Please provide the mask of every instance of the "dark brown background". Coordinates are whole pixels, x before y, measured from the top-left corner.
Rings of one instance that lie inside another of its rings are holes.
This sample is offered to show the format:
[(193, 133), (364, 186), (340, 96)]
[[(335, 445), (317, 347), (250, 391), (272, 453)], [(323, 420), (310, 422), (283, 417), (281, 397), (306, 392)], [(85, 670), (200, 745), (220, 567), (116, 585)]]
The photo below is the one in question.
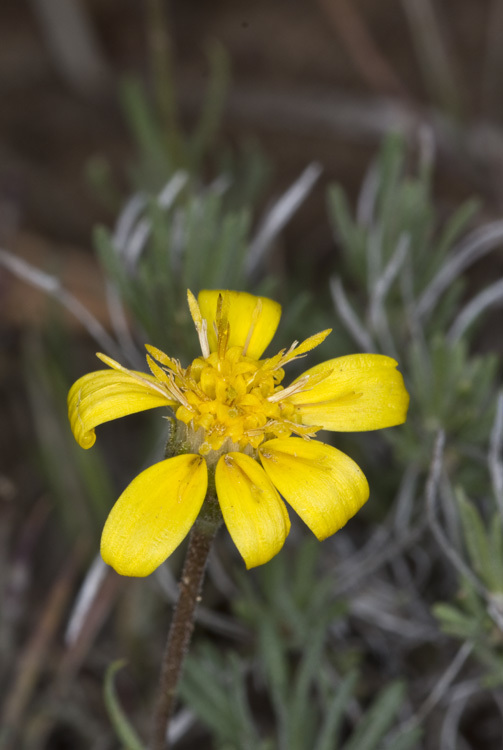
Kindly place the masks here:
[[(503, 198), (503, 137), (500, 129), (503, 104), (500, 84), (502, 55), (497, 28), (503, 29), (502, 3), (488, 0), (438, 0), (431, 2), (447, 73), (436, 62), (435, 46), (428, 33), (425, 51), (418, 53), (418, 23), (413, 24), (403, 9), (423, 3), (401, 0), (327, 0), (221, 1), (193, 0), (166, 4), (174, 49), (176, 80), (183, 121), (189, 128), (201, 102), (208, 74), (206, 44), (217, 38), (229, 52), (233, 79), (221, 138), (257, 137), (275, 164), (273, 190), (287, 186), (312, 159), (322, 162), (325, 180), (338, 179), (354, 194), (383, 134), (395, 125), (403, 125), (413, 141), (420, 123), (433, 124), (437, 155), (436, 178), (439, 210), (447, 210), (475, 192), (482, 195), (487, 217), (500, 214)], [(146, 24), (148, 3), (137, 0), (80, 0), (80, 26), (72, 27), (64, 13), (55, 13), (49, 21), (43, 11), (58, 2), (3, 0), (0, 10), (0, 241), (13, 251), (43, 264), (55, 254), (63, 273), (75, 277), (100, 314), (99, 295), (85, 279), (89, 263), (90, 230), (97, 221), (113, 221), (84, 179), (90, 158), (106, 155), (120, 176), (132, 155), (131, 141), (118, 100), (117, 85), (121, 77), (132, 72), (150, 80)], [(290, 232), (292, 253), (306, 241), (318, 256), (329, 251), (322, 183)], [(37, 306), (24, 293), (20, 310), (17, 285), (13, 291), (2, 275), (1, 313), (9, 319), (32, 321)], [(448, 89), (438, 92), (445, 75)], [(65, 40), (62, 46), (54, 41), (60, 34)], [(435, 72), (424, 74), (425, 64)]]

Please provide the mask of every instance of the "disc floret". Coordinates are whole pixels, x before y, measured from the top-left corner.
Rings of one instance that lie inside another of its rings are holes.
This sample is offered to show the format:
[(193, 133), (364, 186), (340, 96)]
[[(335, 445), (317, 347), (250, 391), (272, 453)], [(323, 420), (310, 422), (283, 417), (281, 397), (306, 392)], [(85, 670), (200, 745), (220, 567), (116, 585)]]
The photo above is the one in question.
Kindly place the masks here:
[[(297, 346), (297, 341), (287, 352), (283, 351), (271, 359), (257, 360), (247, 355), (247, 346), (229, 346), (230, 324), (226, 317), (226, 304), (223, 296), (219, 297), (215, 327), (217, 342), (216, 350), (211, 353), (206, 328), (197, 302), (189, 291), (189, 306), (200, 339), (202, 354), (185, 369), (177, 362), (153, 347), (147, 347), (151, 356), (147, 357), (152, 374), (163, 383), (171, 397), (177, 400), (179, 404), (175, 411), (175, 418), (187, 426), (189, 443), (202, 455), (207, 456), (213, 451), (219, 452), (236, 449), (254, 454), (261, 443), (275, 437), (285, 438), (293, 434), (307, 438), (315, 435), (318, 428), (301, 424), (300, 410), (288, 399), (291, 395), (308, 386), (308, 382), (297, 383), (294, 389), (281, 386), (285, 373), (283, 365), (319, 344), (330, 331), (325, 331)], [(246, 341), (252, 340), (254, 322), (259, 316), (259, 309), (253, 317)]]

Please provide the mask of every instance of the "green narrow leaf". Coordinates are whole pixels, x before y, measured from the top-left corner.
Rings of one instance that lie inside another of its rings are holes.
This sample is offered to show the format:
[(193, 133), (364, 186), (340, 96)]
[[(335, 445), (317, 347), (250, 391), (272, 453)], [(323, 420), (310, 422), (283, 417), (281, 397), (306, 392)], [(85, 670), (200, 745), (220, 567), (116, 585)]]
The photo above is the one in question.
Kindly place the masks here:
[(398, 216), (397, 203), (400, 199), (400, 178), (403, 172), (405, 151), (405, 142), (403, 137), (397, 133), (393, 133), (384, 140), (384, 142), (378, 157), (378, 162), (380, 182), (377, 200), (377, 212), (384, 236), (390, 237), (390, 234), (394, 234), (394, 229)]
[(390, 727), (404, 697), (405, 687), (402, 682), (394, 682), (382, 691), (362, 718), (358, 726), (348, 741), (343, 745), (343, 750), (374, 750)]
[(244, 142), (237, 145), (237, 149), (222, 144), (216, 155), (219, 174), (230, 175), (232, 181), (232, 190), (227, 196), (230, 206), (235, 209), (256, 205), (258, 200), (262, 195), (272, 173), (272, 167), (261, 147), (255, 139), (245, 138)]
[(126, 717), (118, 700), (116, 693), (114, 681), (115, 675), (125, 664), (125, 660), (119, 660), (112, 663), (108, 668), (106, 672), (104, 686), (104, 699), (108, 714), (117, 736), (120, 740), (126, 750), (146, 750), (146, 746), (143, 745), (138, 736)]
[(489, 552), (489, 541), (480, 515), (473, 503), (466, 498), (461, 488), (457, 488), (456, 496), (460, 513), (466, 545), (474, 571), (485, 581), (490, 580), (492, 575), (492, 564)]
[(388, 744), (386, 744), (386, 750), (412, 750), (418, 747), (418, 743), (422, 736), (422, 731), (420, 728), (416, 727), (401, 733), (393, 740)]
[(302, 602), (312, 593), (313, 583), (316, 579), (316, 566), (319, 559), (319, 544), (315, 538), (306, 537), (299, 546), (295, 561), (295, 567), (293, 579), (294, 591), (294, 595), (297, 601)]
[(238, 212), (225, 215), (219, 229), (217, 242), (214, 252), (207, 255), (206, 260), (206, 265), (204, 273), (205, 285), (210, 288), (240, 288), (244, 256), (247, 245), (247, 237), (249, 230), (251, 217), (248, 211), (243, 210)]
[(100, 155), (90, 158), (85, 166), (85, 174), (87, 181), (92, 189), (106, 208), (115, 214), (119, 211), (122, 201), (121, 191), (116, 183), (111, 166), (107, 159)]
[(274, 624), (270, 618), (266, 616), (262, 622), (259, 636), (263, 662), (271, 687), (273, 693), (280, 699), (282, 703), (286, 702), (288, 680), (287, 673), (287, 667), (284, 650), (275, 628)]
[(229, 659), (232, 689), (229, 693), (232, 712), (240, 729), (240, 747), (243, 750), (255, 750), (259, 744), (259, 739), (255, 727), (248, 702), (246, 691), (245, 677), (242, 666), (238, 658), (235, 654), (230, 654)]
[(113, 246), (110, 232), (104, 225), (99, 225), (94, 228), (93, 237), (94, 245), (98, 259), (103, 267), (105, 272), (112, 280), (117, 281), (123, 274), (122, 266)]
[(288, 750), (288, 742), (290, 719), (288, 711), (288, 675), (286, 654), (280, 637), (269, 613), (266, 613), (260, 625), (259, 639), (262, 663), (269, 683), (271, 696), (277, 719), (277, 730), (280, 750)]
[(169, 175), (168, 157), (162, 135), (151, 106), (148, 101), (140, 81), (134, 77), (127, 77), (120, 87), (120, 96), (127, 120), (137, 143), (139, 150), (149, 165), (155, 168), (160, 174)]
[(323, 622), (308, 635), (307, 644), (302, 659), (298, 667), (292, 696), (289, 706), (291, 720), (290, 725), (290, 744), (291, 750), (305, 750), (307, 737), (305, 735), (307, 724), (312, 717), (313, 710), (309, 700), (309, 692), (312, 687), (315, 676), (319, 671), (322, 665), (322, 655), (327, 623)]
[(155, 115), (169, 154), (174, 164), (183, 159), (183, 141), (178, 122), (178, 108), (176, 96), (176, 88), (174, 82), (172, 45), (166, 17), (162, 2), (148, 2), (147, 7), (147, 19), (148, 33), (150, 37), (150, 59), (152, 70), (152, 79), (156, 108)]
[(183, 271), (183, 283), (185, 288), (198, 289), (204, 286), (203, 271), (204, 259), (213, 255), (218, 238), (218, 233), (222, 208), (222, 199), (220, 195), (210, 191), (203, 198), (195, 197), (189, 202), (184, 216), (185, 224), (185, 245), (182, 257)]
[(503, 593), (503, 530), (500, 513), (496, 512), (493, 516), (489, 529), (488, 539), (489, 545), (489, 556), (491, 564), (491, 579), (487, 582), (492, 593)]
[(337, 739), (348, 703), (352, 696), (355, 688), (358, 677), (358, 673), (354, 670), (341, 682), (333, 699), (327, 706), (326, 715), (321, 727), (315, 746), (313, 750), (334, 750), (337, 746)]
[(461, 635), (465, 635), (467, 631), (467, 625), (470, 621), (466, 614), (450, 604), (439, 603), (432, 606), (432, 614), (441, 622), (443, 629), (452, 634)]
[(329, 187), (327, 196), (329, 213), (334, 231), (339, 235), (349, 254), (354, 246), (356, 228), (344, 190), (340, 185), (336, 184)]
[(473, 616), (474, 620), (480, 623), (486, 616), (486, 604), (478, 592), (474, 587), (471, 581), (465, 578), (462, 578), (461, 585), (461, 592), (459, 596), (460, 603), (468, 614)]
[(230, 72), (229, 58), (223, 46), (219, 42), (214, 42), (209, 46), (208, 56), (210, 67), (209, 83), (203, 107), (197, 127), (193, 136), (190, 150), (193, 169), (197, 168), (202, 158), (214, 139), (220, 124), (225, 100), (229, 86)]
[(472, 219), (480, 209), (480, 200), (472, 199), (465, 202), (453, 215), (446, 223), (434, 250), (433, 255), (440, 260), (444, 258), (448, 251), (467, 227)]
[(221, 685), (221, 667), (218, 661), (218, 656), (210, 649), (205, 652), (202, 648), (196, 654), (189, 656), (186, 662), (179, 692), (185, 703), (191, 707), (205, 725), (218, 735), (227, 741), (235, 739), (233, 723), (229, 721), (230, 715), (228, 693)]
[(97, 226), (93, 234), (93, 241), (97, 256), (107, 278), (110, 281), (115, 285), (123, 301), (133, 314), (134, 317), (145, 325), (146, 311), (145, 296), (142, 290), (138, 288), (138, 284), (127, 274), (123, 265), (113, 245), (111, 233), (105, 226)]
[(155, 292), (159, 306), (157, 324), (164, 329), (167, 321), (174, 320), (179, 299), (177, 295), (178, 287), (172, 265), (172, 254), (170, 250), (172, 237), (171, 230), (171, 216), (158, 204), (157, 200), (152, 200), (149, 206), (149, 217), (152, 223), (152, 228), (150, 241), (144, 261), (150, 268), (152, 275), (151, 282), (151, 289)]

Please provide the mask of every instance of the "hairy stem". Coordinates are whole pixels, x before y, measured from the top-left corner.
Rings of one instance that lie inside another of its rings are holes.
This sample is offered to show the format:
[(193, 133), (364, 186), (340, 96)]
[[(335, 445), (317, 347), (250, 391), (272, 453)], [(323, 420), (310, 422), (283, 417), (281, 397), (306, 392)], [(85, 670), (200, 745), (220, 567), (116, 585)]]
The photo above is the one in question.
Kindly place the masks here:
[(159, 692), (154, 715), (152, 750), (169, 750), (169, 742), (167, 736), (168, 725), (173, 712), (177, 687), (193, 631), (197, 604), (200, 598), (206, 565), (213, 540), (221, 521), (221, 516), (217, 504), (211, 500), (207, 500), (204, 505), (209, 509), (201, 515), (192, 530), (179, 585), (180, 592), (171, 623), (161, 669)]

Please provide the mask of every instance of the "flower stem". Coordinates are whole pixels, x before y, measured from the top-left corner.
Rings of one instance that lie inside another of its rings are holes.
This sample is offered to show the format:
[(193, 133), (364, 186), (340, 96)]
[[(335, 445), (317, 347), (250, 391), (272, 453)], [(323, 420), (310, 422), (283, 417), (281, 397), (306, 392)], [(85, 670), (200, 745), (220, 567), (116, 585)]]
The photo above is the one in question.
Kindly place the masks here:
[(158, 698), (154, 714), (152, 750), (169, 750), (169, 742), (167, 738), (167, 729), (173, 712), (177, 688), (194, 627), (196, 607), (200, 597), (207, 562), (212, 543), (221, 521), (218, 505), (207, 498), (205, 505), (209, 510), (202, 513), (191, 531), (188, 547), (179, 585), (179, 596), (173, 615), (162, 663)]

